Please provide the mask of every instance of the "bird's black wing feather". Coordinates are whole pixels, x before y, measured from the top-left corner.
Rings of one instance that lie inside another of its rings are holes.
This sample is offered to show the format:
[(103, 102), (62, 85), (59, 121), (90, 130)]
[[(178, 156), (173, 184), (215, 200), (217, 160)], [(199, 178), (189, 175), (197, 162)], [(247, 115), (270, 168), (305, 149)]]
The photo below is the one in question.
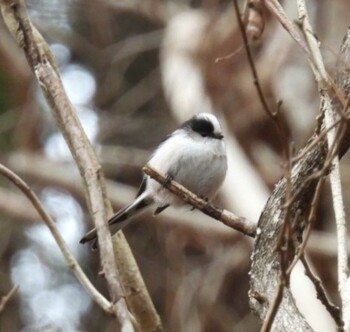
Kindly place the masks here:
[(159, 214), (163, 211), (170, 206), (170, 204), (166, 204), (166, 205), (158, 207), (156, 209), (153, 214), (155, 216)]
[(139, 188), (137, 193), (136, 198), (138, 197), (145, 191), (147, 182), (147, 178), (148, 177), (144, 176)]

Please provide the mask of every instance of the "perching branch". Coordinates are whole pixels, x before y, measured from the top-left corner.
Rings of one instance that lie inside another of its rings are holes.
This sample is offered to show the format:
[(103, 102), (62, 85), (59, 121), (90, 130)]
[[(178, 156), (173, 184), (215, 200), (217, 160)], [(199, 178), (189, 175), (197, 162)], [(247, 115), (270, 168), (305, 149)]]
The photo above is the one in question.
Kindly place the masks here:
[(228, 211), (214, 206), (214, 205), (204, 199), (200, 198), (196, 195), (184, 187), (180, 184), (173, 180), (169, 179), (148, 165), (143, 168), (143, 172), (148, 175), (170, 191), (171, 192), (181, 198), (185, 202), (191, 205), (201, 211), (205, 214), (244, 234), (249, 236), (254, 237), (256, 232), (256, 225), (252, 222), (243, 217), (239, 217)]

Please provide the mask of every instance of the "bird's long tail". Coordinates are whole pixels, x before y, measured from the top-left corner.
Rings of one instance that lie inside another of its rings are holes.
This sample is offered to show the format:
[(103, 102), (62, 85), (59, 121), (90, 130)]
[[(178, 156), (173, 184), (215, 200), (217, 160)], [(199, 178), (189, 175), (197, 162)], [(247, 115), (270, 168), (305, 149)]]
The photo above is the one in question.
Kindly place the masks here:
[[(108, 222), (110, 230), (112, 235), (120, 230), (132, 221), (132, 217), (138, 213), (142, 211), (154, 201), (145, 195), (141, 194), (131, 203), (124, 208), (117, 212)], [(97, 235), (96, 228), (94, 228), (88, 232), (84, 235), (80, 241), (81, 244), (92, 241), (92, 248), (97, 248)]]

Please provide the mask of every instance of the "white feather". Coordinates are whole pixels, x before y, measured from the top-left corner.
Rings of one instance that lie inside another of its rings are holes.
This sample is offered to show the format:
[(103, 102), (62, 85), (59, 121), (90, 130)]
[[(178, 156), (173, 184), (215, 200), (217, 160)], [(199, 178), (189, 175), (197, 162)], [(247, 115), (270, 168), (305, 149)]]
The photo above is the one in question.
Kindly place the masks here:
[[(175, 131), (156, 149), (149, 162), (151, 166), (164, 175), (169, 176), (199, 196), (211, 200), (219, 188), (222, 184), (226, 174), (227, 166), (226, 152), (220, 125), (218, 121), (214, 115), (207, 113), (200, 113), (194, 119), (190, 120), (181, 127)], [(147, 207), (153, 204), (160, 208), (170, 205), (175, 206), (180, 206), (185, 204), (180, 198), (174, 195), (153, 179), (147, 177), (141, 186), (141, 191), (138, 196), (128, 206), (121, 210), (109, 221), (111, 232), (115, 233), (130, 222), (132, 216), (142, 211)], [(81, 239), (81, 243), (94, 240), (96, 239), (96, 230), (94, 229), (89, 232)], [(200, 128), (193, 127), (194, 120), (204, 123), (204, 128), (210, 128), (210, 132), (207, 133), (201, 132)]]

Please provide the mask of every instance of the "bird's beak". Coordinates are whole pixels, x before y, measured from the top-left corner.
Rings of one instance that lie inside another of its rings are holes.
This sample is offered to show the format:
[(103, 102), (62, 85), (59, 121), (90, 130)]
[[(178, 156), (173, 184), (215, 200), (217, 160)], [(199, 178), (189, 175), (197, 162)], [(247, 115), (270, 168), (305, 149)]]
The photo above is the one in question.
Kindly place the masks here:
[(218, 139), (223, 139), (224, 137), (224, 135), (220, 133), (214, 133), (213, 136), (213, 138)]

